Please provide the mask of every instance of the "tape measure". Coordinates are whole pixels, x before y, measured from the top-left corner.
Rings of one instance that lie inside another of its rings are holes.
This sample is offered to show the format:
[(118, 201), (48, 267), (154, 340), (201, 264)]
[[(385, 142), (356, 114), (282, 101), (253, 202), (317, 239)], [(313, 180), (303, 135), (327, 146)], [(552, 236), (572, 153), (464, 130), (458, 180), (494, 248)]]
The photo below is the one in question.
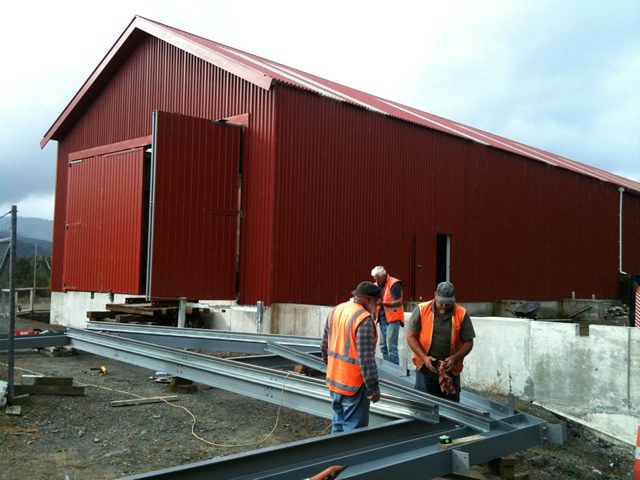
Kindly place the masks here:
[(441, 435), (439, 438), (439, 443), (444, 445), (449, 444), (451, 444), (452, 441), (450, 437), (446, 435)]

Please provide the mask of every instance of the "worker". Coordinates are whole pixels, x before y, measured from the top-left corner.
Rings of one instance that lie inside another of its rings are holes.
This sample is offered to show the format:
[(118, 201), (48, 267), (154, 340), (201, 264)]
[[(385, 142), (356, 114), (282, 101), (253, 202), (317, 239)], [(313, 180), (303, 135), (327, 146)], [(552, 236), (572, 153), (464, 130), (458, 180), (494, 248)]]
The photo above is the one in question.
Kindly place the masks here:
[(353, 298), (333, 308), (327, 318), (321, 346), (323, 360), (327, 365), (326, 382), (331, 395), (333, 408), (332, 433), (346, 431), (368, 426), (370, 403), (380, 400), (379, 382), (375, 360), (375, 351), (377, 336), (375, 324), (372, 317), (381, 294), (379, 287), (371, 282), (361, 282), (352, 293)]
[(381, 301), (377, 310), (377, 321), (380, 331), (380, 348), (384, 359), (399, 365), (398, 342), (399, 328), (404, 326), (404, 313), (402, 293), (402, 281), (387, 274), (386, 269), (382, 266), (377, 266), (372, 269), (371, 274), (375, 282), (381, 290)]
[(460, 374), (463, 368), (463, 358), (472, 351), (475, 334), (470, 317), (466, 309), (455, 303), (455, 286), (449, 281), (439, 283), (435, 292), (435, 298), (428, 302), (420, 303), (414, 310), (408, 324), (407, 339), (409, 346), (414, 353), (413, 361), (416, 366), (416, 383), (415, 388), (426, 393), (458, 402), (460, 398)]

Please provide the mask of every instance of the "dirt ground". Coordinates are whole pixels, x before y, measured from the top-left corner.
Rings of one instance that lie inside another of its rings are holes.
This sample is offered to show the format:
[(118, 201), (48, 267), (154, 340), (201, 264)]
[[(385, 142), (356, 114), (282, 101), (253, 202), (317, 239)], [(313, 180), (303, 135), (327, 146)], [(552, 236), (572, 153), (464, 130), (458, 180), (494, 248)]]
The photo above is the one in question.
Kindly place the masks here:
[[(0, 414), (0, 479), (110, 479), (289, 442), (328, 433), (330, 421), (199, 384), (196, 394), (181, 394), (177, 402), (120, 407), (109, 406), (111, 401), (173, 394), (167, 384), (154, 382), (155, 372), (82, 352), (72, 356), (52, 357), (31, 350), (18, 352), (15, 359), (17, 385), (24, 373), (74, 377), (74, 385), (86, 385), (85, 396), (59, 396), (33, 395), (16, 403), (21, 405), (21, 416)], [(585, 427), (568, 422), (569, 441), (563, 447), (541, 446), (515, 454), (515, 473), (530, 479), (625, 479), (632, 470), (634, 451), (631, 446), (610, 444)], [(561, 421), (559, 417), (536, 406), (518, 403), (518, 409), (552, 422)], [(485, 467), (476, 467), (472, 473), (476, 478), (494, 478)], [(17, 328), (33, 328), (34, 323), (21, 321)], [(97, 368), (108, 365), (108, 373), (102, 376)], [(199, 438), (192, 434), (193, 417), (197, 420), (194, 430)], [(6, 367), (0, 366), (2, 378), (6, 378)], [(6, 365), (6, 355), (1, 355), (0, 362)]]

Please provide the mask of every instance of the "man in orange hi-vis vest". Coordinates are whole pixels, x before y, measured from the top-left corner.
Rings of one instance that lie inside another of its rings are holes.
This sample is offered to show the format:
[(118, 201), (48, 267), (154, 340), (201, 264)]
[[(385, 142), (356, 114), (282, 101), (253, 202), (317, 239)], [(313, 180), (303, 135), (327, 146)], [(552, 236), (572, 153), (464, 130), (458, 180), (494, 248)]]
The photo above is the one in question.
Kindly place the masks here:
[(383, 359), (399, 365), (398, 341), (399, 328), (404, 326), (404, 310), (402, 294), (402, 281), (389, 275), (383, 266), (377, 266), (372, 269), (371, 274), (375, 282), (381, 288), (381, 300), (377, 309), (377, 321), (380, 331), (380, 347)]
[(407, 341), (414, 354), (413, 361), (416, 366), (416, 383), (415, 388), (429, 394), (459, 402), (460, 398), (460, 376), (463, 366), (463, 358), (472, 351), (475, 334), (468, 312), (461, 306), (455, 303), (455, 288), (451, 282), (440, 282), (437, 287), (434, 300), (419, 304), (414, 311), (408, 324)]
[(352, 293), (353, 298), (335, 307), (328, 315), (321, 345), (322, 357), (327, 366), (326, 382), (330, 392), (333, 410), (332, 433), (346, 431), (368, 426), (370, 403), (379, 401), (380, 397), (377, 369), (375, 361), (375, 350), (377, 339), (377, 332), (372, 316), (375, 310), (381, 294), (379, 287), (371, 282), (361, 282)]

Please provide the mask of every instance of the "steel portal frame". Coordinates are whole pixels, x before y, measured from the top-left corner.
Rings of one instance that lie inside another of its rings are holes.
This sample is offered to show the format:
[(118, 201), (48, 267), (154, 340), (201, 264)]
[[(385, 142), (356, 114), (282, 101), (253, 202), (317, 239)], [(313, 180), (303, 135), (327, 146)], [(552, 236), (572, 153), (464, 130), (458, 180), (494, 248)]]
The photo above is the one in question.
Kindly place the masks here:
[[(444, 401), (413, 389), (411, 378), (386, 362), (380, 361), (382, 400), (372, 406), (370, 426), (359, 430), (320, 437), (151, 472), (124, 477), (128, 479), (299, 479), (306, 478), (331, 465), (338, 464), (349, 466), (339, 478), (364, 479), (395, 478), (420, 472), (426, 479), (451, 473), (468, 474), (471, 466), (547, 442), (561, 444), (566, 441), (566, 425), (548, 423), (536, 417), (515, 411), (512, 401), (506, 406), (463, 390), (460, 404)], [(30, 348), (67, 344), (80, 350), (147, 368), (162, 370), (177, 376), (324, 417), (331, 417), (330, 399), (324, 381), (264, 366), (287, 367), (297, 363), (324, 372), (324, 365), (316, 354), (321, 340), (305, 337), (225, 332), (210, 330), (89, 322), (86, 330), (68, 329), (63, 340), (60, 335), (42, 336), (37, 339), (17, 339), (17, 348)], [(483, 439), (444, 449), (438, 443), (442, 434), (457, 439), (479, 434)], [(187, 351), (189, 349), (236, 352), (250, 355), (224, 359)]]

